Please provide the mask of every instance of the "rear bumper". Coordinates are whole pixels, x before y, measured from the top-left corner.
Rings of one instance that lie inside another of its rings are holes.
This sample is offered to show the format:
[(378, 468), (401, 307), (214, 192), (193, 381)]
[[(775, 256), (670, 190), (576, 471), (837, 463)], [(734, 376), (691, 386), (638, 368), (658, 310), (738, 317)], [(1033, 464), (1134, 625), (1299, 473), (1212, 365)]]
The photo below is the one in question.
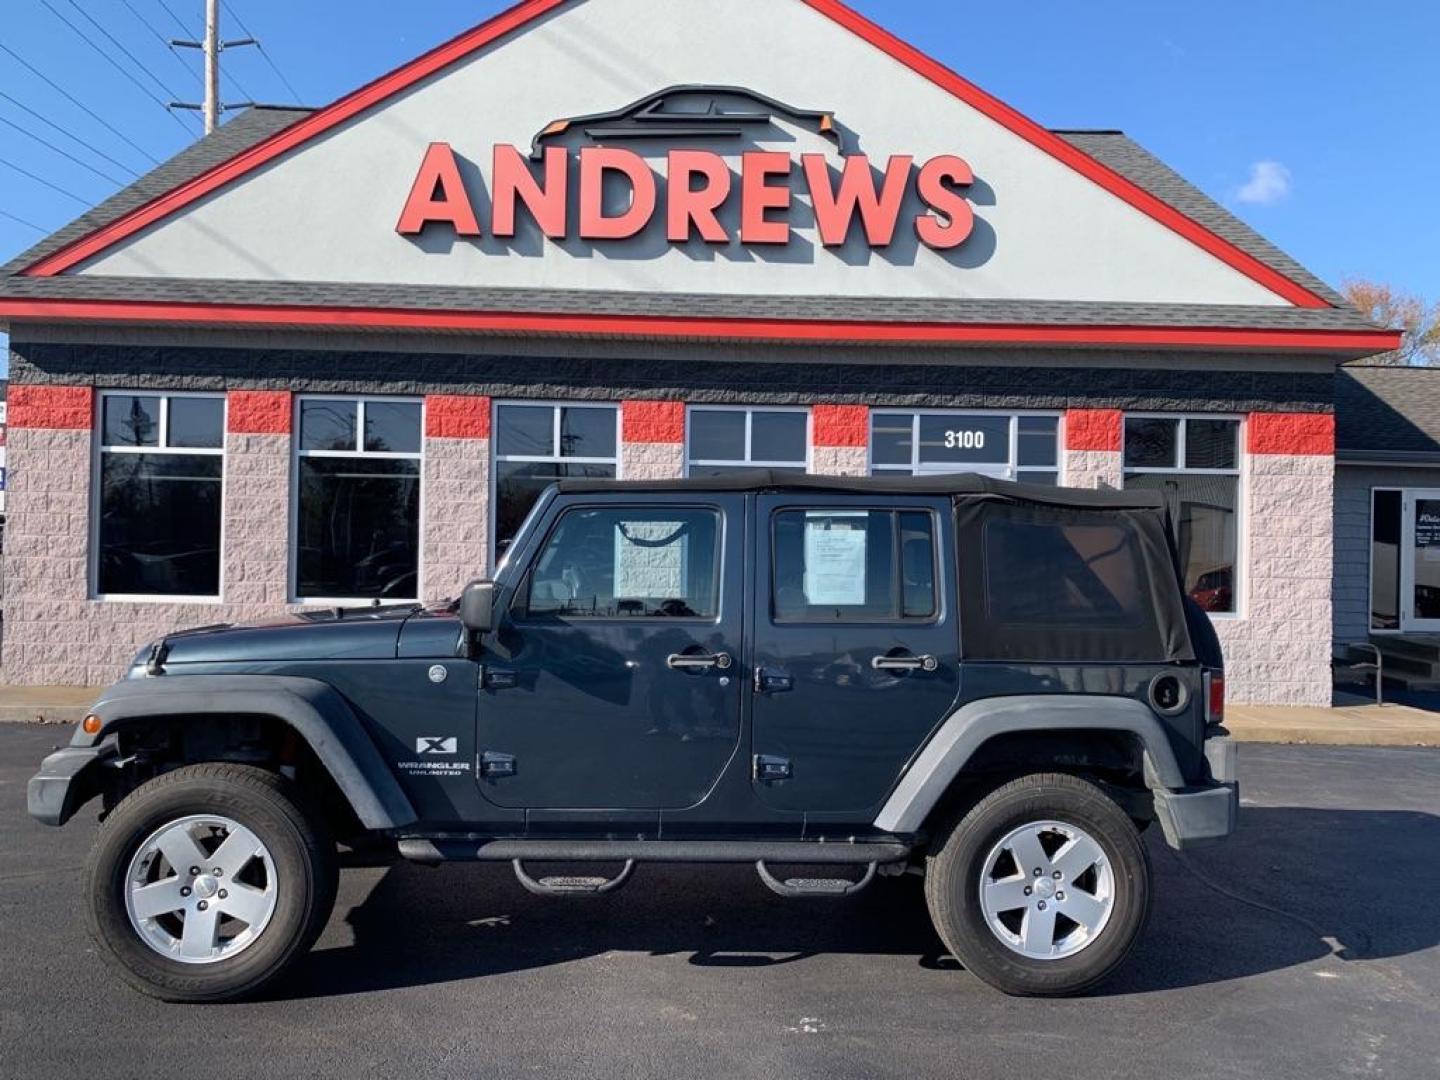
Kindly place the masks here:
[(42, 823), (53, 826), (63, 825), (80, 807), (100, 790), (100, 772), (117, 751), (112, 743), (94, 747), (66, 747), (44, 758), (38, 773), (29, 780), (27, 787), (27, 808), (30, 815)]
[(1153, 791), (1155, 811), (1167, 842), (1172, 848), (1183, 850), (1219, 841), (1231, 835), (1238, 825), (1239, 803), (1236, 744), (1230, 738), (1210, 738), (1205, 745), (1205, 755), (1210, 768), (1211, 782), (1178, 790), (1158, 789)]

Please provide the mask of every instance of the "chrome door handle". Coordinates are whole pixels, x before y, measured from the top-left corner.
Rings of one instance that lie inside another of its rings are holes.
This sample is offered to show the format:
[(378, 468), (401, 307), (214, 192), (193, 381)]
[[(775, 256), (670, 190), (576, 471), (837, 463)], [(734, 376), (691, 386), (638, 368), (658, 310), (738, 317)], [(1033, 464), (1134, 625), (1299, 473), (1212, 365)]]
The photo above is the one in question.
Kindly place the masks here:
[(872, 668), (879, 671), (907, 671), (922, 670), (928, 672), (932, 672), (938, 669), (938, 660), (933, 656), (928, 654), (919, 656), (878, 656), (873, 658), (871, 662)]
[(721, 652), (713, 655), (701, 654), (672, 654), (666, 659), (667, 667), (673, 670), (697, 670), (712, 669), (727, 670), (732, 666), (733, 660), (728, 653)]

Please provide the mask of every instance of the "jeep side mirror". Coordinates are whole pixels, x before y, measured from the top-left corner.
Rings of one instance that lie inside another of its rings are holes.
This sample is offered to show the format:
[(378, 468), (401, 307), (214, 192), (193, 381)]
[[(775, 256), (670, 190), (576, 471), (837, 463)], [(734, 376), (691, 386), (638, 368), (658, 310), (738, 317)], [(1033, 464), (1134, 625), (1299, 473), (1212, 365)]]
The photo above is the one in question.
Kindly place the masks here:
[(495, 582), (477, 579), (465, 587), (460, 600), (458, 614), (461, 623), (469, 633), (487, 633), (494, 629), (494, 612)]

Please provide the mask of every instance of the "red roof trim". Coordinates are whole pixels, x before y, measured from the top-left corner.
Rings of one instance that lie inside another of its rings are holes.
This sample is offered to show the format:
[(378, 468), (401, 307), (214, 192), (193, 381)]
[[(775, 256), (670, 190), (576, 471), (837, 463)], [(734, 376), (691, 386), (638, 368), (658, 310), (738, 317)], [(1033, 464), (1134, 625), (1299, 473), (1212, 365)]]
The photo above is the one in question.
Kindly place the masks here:
[(231, 326), (304, 326), (334, 330), (363, 329), (576, 335), (627, 338), (686, 338), (802, 342), (831, 341), (926, 344), (1098, 346), (1235, 349), (1249, 351), (1330, 351), (1371, 354), (1399, 347), (1399, 331), (1364, 331), (1079, 325), (970, 324), (646, 316), (528, 312), (491, 312), (402, 309), (39, 299), (0, 299), (0, 319)]
[(1015, 134), (1023, 138), (1248, 277), (1299, 307), (1328, 308), (1333, 304), (1225, 240), (1191, 218), (941, 64), (837, 0), (803, 0), (809, 5)]
[[(317, 112), (182, 185), (34, 263), (22, 273), (31, 276), (55, 276), (364, 111), (506, 35), (523, 28), (570, 0), (523, 0), (515, 6)], [(902, 40), (835, 0), (803, 0), (807, 4), (1149, 216), (1295, 305), (1310, 308), (1330, 308), (1329, 302), (1240, 249)]]

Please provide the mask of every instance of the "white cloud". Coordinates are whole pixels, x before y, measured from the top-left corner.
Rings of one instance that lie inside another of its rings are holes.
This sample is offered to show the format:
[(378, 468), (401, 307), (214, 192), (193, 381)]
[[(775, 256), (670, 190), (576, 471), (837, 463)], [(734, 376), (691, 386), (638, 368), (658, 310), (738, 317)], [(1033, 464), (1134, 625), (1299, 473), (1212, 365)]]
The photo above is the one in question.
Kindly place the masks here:
[(1292, 186), (1292, 175), (1289, 169), (1280, 162), (1267, 160), (1253, 163), (1249, 178), (1236, 192), (1236, 197), (1240, 203), (1259, 205), (1273, 205), (1285, 199), (1290, 193)]

